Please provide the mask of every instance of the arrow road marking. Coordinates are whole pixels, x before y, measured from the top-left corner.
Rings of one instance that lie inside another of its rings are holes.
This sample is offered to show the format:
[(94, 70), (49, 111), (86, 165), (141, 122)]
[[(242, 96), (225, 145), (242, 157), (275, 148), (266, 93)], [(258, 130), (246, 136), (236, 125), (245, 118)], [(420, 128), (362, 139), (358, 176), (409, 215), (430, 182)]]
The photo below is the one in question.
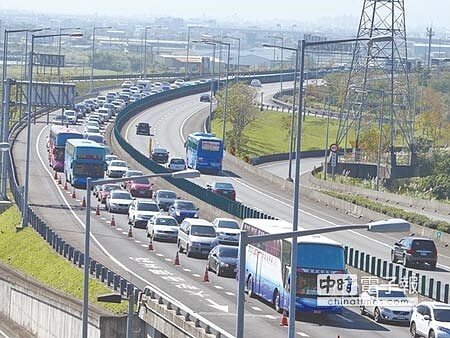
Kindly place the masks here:
[(213, 301), (214, 300), (208, 299), (206, 300), (210, 303), (209, 307), (210, 306), (214, 308), (224, 312), (228, 312), (228, 306), (224, 305), (220, 305)]

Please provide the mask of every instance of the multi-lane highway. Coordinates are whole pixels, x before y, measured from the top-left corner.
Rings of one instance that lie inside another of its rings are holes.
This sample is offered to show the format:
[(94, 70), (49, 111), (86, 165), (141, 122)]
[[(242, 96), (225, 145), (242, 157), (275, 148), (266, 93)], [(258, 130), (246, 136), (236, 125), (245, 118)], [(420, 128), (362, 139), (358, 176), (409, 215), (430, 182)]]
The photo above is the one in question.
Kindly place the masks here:
[[(145, 285), (151, 284), (174, 299), (178, 300), (216, 325), (231, 333), (234, 333), (236, 308), (236, 283), (234, 279), (210, 276), (211, 283), (201, 281), (207, 264), (204, 259), (181, 257), (181, 266), (174, 266), (172, 262), (176, 252), (176, 244), (154, 242), (156, 251), (148, 252), (145, 231), (135, 229), (132, 238), (127, 237), (126, 215), (116, 215), (117, 227), (110, 227), (111, 216), (102, 210), (101, 216), (91, 216), (92, 245), (91, 256), (124, 276), (143, 289)], [(79, 205), (84, 192), (77, 189), (77, 200), (72, 198), (70, 192), (57, 185), (47, 164), (46, 139), (49, 128), (41, 119), (32, 128), (33, 147), (31, 152), (32, 168), (31, 173), (30, 202), (33, 208), (67, 240), (82, 249), (85, 211)], [(130, 121), (125, 130), (125, 138), (144, 154), (148, 153), (148, 138), (135, 135), (134, 126), (138, 120), (151, 122), (155, 143), (168, 149), (173, 156), (182, 156), (184, 152), (183, 144), (187, 134), (200, 129), (208, 109), (204, 103), (200, 103), (198, 94), (152, 107)], [(297, 323), (298, 337), (359, 337), (363, 331), (368, 337), (409, 337), (407, 328), (395, 325), (380, 325), (358, 314), (358, 309), (347, 309), (342, 315), (322, 317), (302, 318)], [(285, 220), (290, 220), (292, 216), (292, 196), (257, 177), (241, 171), (225, 161), (225, 174), (219, 179), (232, 182), (236, 189), (238, 198), (244, 203)], [(252, 298), (246, 301), (245, 337), (265, 337), (284, 336), (288, 328), (279, 326), (280, 316), (268, 305)], [(339, 224), (360, 223), (365, 220), (356, 219), (315, 203), (302, 196), (300, 207), (300, 222), (303, 227), (308, 228)], [(336, 240), (385, 259), (389, 258), (389, 247), (399, 236), (349, 232), (337, 233), (332, 236)], [(13, 151), (19, 175), (23, 183), (25, 135), (21, 133)], [(428, 274), (447, 281), (450, 259), (446, 252), (441, 252), (439, 269)], [(202, 186), (218, 177), (205, 175), (194, 181)]]

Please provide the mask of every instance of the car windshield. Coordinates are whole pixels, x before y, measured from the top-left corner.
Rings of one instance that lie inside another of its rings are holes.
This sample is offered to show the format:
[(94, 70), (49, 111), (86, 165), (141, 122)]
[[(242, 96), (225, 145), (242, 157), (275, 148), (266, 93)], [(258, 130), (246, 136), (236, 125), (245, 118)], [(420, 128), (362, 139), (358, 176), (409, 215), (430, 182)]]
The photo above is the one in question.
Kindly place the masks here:
[(414, 240), (412, 245), (412, 249), (417, 250), (421, 250), (434, 251), (434, 244), (432, 241), (422, 240)]
[(144, 174), (140, 171), (136, 171), (130, 170), (132, 171), (127, 171), (126, 176), (127, 177), (137, 176), (141, 176)]
[(166, 191), (161, 191), (159, 192), (158, 192), (157, 196), (160, 198), (174, 199), (176, 198), (176, 194), (174, 192)]
[(191, 228), (191, 234), (195, 236), (210, 237), (216, 237), (216, 233), (213, 227), (211, 226), (203, 226), (193, 225)]
[(167, 154), (167, 150), (163, 149), (154, 149), (153, 151), (154, 153), (163, 154)]
[(159, 211), (159, 209), (156, 203), (139, 203), (138, 206), (138, 210), (143, 211)]
[(126, 167), (126, 163), (121, 161), (111, 161), (111, 166), (124, 167)]
[(224, 257), (237, 258), (238, 256), (238, 247), (221, 247), (223, 246), (219, 247), (220, 256)]
[(133, 181), (133, 183), (141, 184), (150, 185), (150, 182), (148, 178), (144, 178), (138, 177), (140, 178), (135, 178)]
[(179, 202), (177, 203), (177, 207), (178, 209), (189, 210), (194, 210), (196, 209), (194, 204), (191, 202)]
[(176, 220), (172, 218), (158, 218), (155, 220), (155, 224), (169, 226), (178, 226), (178, 224)]
[(240, 229), (239, 225), (236, 221), (228, 220), (220, 220), (218, 223), (218, 228), (238, 229)]
[(127, 199), (131, 200), (132, 199), (131, 195), (127, 192), (117, 192), (112, 195), (113, 198), (118, 199)]
[(102, 189), (103, 190), (108, 192), (112, 190), (120, 189), (121, 187), (118, 185), (104, 185)]
[(445, 322), (450, 322), (450, 309), (435, 309), (434, 312), (435, 319), (436, 321)]
[(216, 189), (233, 190), (234, 190), (234, 189), (231, 183), (216, 183), (215, 185)]
[(172, 159), (171, 162), (171, 164), (184, 164), (184, 160), (182, 159)]

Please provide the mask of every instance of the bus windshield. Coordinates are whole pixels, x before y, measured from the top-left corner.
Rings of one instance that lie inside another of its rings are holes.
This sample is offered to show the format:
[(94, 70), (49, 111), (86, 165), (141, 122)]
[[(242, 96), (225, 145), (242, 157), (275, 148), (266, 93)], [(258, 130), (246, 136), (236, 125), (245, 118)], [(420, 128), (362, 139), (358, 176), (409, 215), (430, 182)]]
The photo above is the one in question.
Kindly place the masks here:
[(344, 259), (344, 252), (343, 248), (339, 246), (331, 245), (320, 243), (301, 243), (298, 245), (297, 264), (298, 268), (306, 268), (324, 270), (332, 270), (334, 271), (345, 270)]

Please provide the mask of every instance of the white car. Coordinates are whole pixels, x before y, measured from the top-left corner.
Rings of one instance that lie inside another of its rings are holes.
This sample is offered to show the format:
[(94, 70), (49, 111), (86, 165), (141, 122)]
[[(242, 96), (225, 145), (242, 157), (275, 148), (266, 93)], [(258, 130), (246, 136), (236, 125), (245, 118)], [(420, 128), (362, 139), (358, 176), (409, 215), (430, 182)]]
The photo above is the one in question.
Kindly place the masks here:
[(128, 216), (128, 224), (133, 224), (133, 226), (145, 229), (149, 220), (154, 216), (160, 214), (160, 210), (158, 206), (155, 202), (151, 200), (136, 199), (129, 205)]
[(126, 173), (128, 169), (127, 164), (125, 161), (121, 160), (112, 160), (109, 164), (107, 170), (107, 176), (111, 178), (119, 178), (123, 176)]
[(155, 240), (166, 240), (177, 241), (179, 225), (175, 218), (170, 216), (162, 215), (158, 215), (153, 217), (148, 221), (147, 226), (147, 236)]
[(111, 155), (105, 155), (105, 161), (107, 166), (109, 166), (110, 162), (114, 160), (119, 160), (118, 156), (117, 155), (113, 155), (109, 154)]
[(411, 337), (448, 338), (450, 337), (450, 305), (443, 303), (426, 301), (418, 304), (414, 309), (411, 317), (410, 326)]
[(105, 207), (109, 212), (126, 213), (128, 212), (130, 204), (132, 203), (133, 199), (133, 198), (129, 192), (125, 190), (112, 190), (109, 195), (106, 199), (105, 203)]
[(74, 110), (65, 110), (64, 113), (65, 116), (67, 116), (68, 122), (71, 124), (76, 124), (77, 122), (77, 112)]
[(100, 133), (100, 128), (92, 124), (90, 125), (85, 125), (84, 130), (84, 134), (91, 133), (95, 133), (100, 134), (101, 132)]
[(215, 218), (212, 223), (216, 231), (218, 243), (220, 244), (237, 245), (239, 244), (240, 229), (240, 225), (236, 220), (229, 218)]
[(185, 170), (186, 168), (186, 163), (184, 159), (180, 157), (171, 157), (168, 162), (167, 164), (167, 168), (173, 171), (178, 171)]
[(402, 288), (389, 285), (376, 285), (369, 288), (369, 290), (362, 293), (361, 298), (365, 305), (360, 307), (360, 313), (363, 315), (369, 315), (373, 317), (376, 322), (390, 321), (397, 322), (409, 322), (413, 308), (413, 304), (412, 304)]

